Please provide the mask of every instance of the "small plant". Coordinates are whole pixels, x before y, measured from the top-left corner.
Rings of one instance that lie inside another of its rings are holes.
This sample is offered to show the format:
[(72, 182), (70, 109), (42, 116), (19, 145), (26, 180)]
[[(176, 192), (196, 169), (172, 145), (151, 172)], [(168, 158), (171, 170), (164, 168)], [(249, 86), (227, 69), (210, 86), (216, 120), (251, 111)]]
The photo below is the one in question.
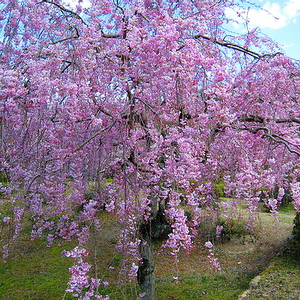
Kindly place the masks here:
[(254, 233), (253, 230), (248, 227), (246, 221), (243, 219), (239, 219), (233, 218), (226, 220), (222, 219), (218, 219), (211, 227), (210, 232), (209, 230), (210, 238), (213, 241), (218, 241), (222, 243), (226, 241), (231, 240), (233, 236), (237, 236), (242, 238), (242, 242), (244, 245), (246, 236), (250, 235), (252, 240), (253, 240)]
[(220, 197), (225, 197), (225, 191), (224, 193), (225, 184), (223, 182), (219, 182), (214, 184), (215, 191), (217, 195), (220, 199)]

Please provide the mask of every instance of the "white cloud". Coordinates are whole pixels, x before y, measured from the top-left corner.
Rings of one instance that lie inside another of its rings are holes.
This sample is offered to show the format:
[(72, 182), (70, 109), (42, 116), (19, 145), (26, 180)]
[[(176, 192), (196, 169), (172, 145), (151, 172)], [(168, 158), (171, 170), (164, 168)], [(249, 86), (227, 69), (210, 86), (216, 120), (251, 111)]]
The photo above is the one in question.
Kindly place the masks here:
[(237, 9), (227, 8), (225, 12), (227, 16), (237, 22), (236, 24), (243, 24), (247, 21), (250, 28), (260, 27), (261, 28), (267, 28), (278, 29), (288, 25), (288, 23), (292, 22), (296, 23), (296, 18), (299, 14), (300, 10), (300, 0), (290, 0), (281, 5), (277, 2), (267, 2), (263, 5), (261, 9), (249, 8), (239, 8)]
[(283, 27), (288, 24), (287, 23), (287, 17), (283, 14), (279, 4), (277, 3), (273, 3), (267, 2), (262, 8), (264, 9), (262, 10), (258, 10), (250, 9), (249, 12), (248, 16), (250, 24), (250, 26), (257, 26), (263, 28), (269, 27), (270, 28), (277, 29)]
[(291, 18), (292, 18), (296, 17), (299, 13), (300, 9), (300, 1), (298, 0), (289, 0), (287, 4), (286, 5), (283, 10), (286, 15)]
[[(79, 0), (64, 0), (63, 2), (67, 5), (72, 8), (76, 8), (77, 4), (78, 6)], [(82, 2), (80, 3), (83, 8), (87, 8), (91, 6), (91, 4), (89, 0), (82, 0), (84, 1), (80, 1)]]

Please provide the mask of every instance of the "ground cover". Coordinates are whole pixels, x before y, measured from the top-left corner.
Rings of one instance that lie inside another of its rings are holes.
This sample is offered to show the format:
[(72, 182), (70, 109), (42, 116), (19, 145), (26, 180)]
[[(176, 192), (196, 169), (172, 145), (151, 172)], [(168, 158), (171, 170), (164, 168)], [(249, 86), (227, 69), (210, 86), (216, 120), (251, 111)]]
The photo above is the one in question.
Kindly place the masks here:
[(239, 299), (247, 300), (266, 299), (300, 299), (300, 285), (299, 281), (300, 275), (300, 244), (293, 240), (291, 240), (285, 247), (285, 248), (279, 255), (274, 258), (265, 270), (251, 281), (248, 289), (241, 295)]
[[(195, 249), (188, 253), (183, 251), (179, 256), (180, 263), (174, 263), (174, 259), (167, 250), (161, 251), (161, 243), (155, 243), (156, 278), (157, 286), (157, 299), (167, 300), (212, 299), (237, 299), (248, 287), (250, 281), (266, 268), (271, 259), (284, 249), (285, 242), (291, 234), (294, 216), (294, 211), (290, 209), (281, 212), (278, 216), (279, 222), (267, 212), (261, 213), (258, 226), (259, 229), (254, 239), (250, 236), (233, 236), (230, 241), (222, 243), (216, 243), (215, 251), (222, 267), (222, 271), (215, 273), (209, 270), (208, 253), (203, 243), (208, 239), (205, 234), (199, 236), (195, 241)], [(0, 262), (0, 299), (29, 299), (33, 300), (52, 299), (72, 299), (69, 295), (64, 293), (69, 275), (68, 270), (72, 262), (61, 254), (63, 249), (71, 249), (76, 244), (68, 243), (61, 245), (55, 244), (50, 247), (45, 247), (45, 241), (41, 240), (30, 241), (29, 233), (25, 230), (18, 242), (11, 250), (9, 259), (6, 263)], [(124, 279), (117, 274), (122, 267), (122, 261), (123, 255), (115, 250), (118, 227), (116, 217), (104, 212), (100, 217), (102, 230), (95, 238), (90, 246), (91, 258), (95, 259), (97, 267), (94, 271), (98, 273), (101, 280), (109, 282), (108, 286), (101, 288), (100, 293), (105, 294), (110, 294), (112, 299), (138, 299), (139, 289), (136, 284), (124, 284)], [(285, 280), (298, 279), (299, 268), (285, 262), (285, 266), (292, 272), (285, 270), (281, 272), (278, 268), (272, 272), (273, 279), (278, 272), (281, 282), (274, 285), (280, 287)], [(290, 283), (291, 290), (297, 291), (297, 285)], [(264, 298), (268, 299), (287, 299), (285, 298)], [(288, 275), (285, 279), (284, 274)]]

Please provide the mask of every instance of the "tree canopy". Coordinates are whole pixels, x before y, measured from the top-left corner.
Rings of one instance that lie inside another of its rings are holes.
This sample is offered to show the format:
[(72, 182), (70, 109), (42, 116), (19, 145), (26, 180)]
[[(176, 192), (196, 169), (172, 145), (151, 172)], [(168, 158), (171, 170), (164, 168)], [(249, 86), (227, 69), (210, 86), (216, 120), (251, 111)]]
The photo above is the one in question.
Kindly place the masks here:
[[(246, 202), (250, 213), (255, 212), (263, 193), (267, 205), (275, 212), (285, 192), (291, 192), (296, 210), (300, 212), (299, 166), (300, 146), (300, 74), (299, 63), (284, 55), (272, 41), (261, 35), (257, 29), (238, 35), (229, 34), (223, 26), (228, 22), (224, 8), (238, 6), (240, 1), (194, 0), (133, 0), (90, 0), (90, 7), (84, 8), (79, 4), (72, 8), (61, 0), (3, 0), (0, 6), (1, 34), (0, 53), (0, 102), (1, 141), (0, 160), (2, 187), (2, 222), (11, 222), (15, 228), (12, 243), (18, 238), (25, 215), (33, 220), (32, 236), (46, 235), (50, 244), (56, 238), (70, 239), (77, 238), (79, 247), (65, 254), (78, 259), (82, 279), (74, 271), (69, 290), (80, 294), (84, 287), (91, 287), (85, 297), (93, 297), (93, 290), (101, 283), (88, 277), (88, 267), (84, 268), (85, 246), (90, 235), (91, 224), (100, 230), (98, 213), (104, 210), (119, 215), (122, 226), (118, 247), (133, 256), (128, 262), (128, 276), (136, 277), (138, 263), (141, 259), (141, 247), (149, 241), (145, 231), (155, 234), (150, 225), (159, 218), (171, 227), (165, 246), (171, 248), (175, 256), (181, 248), (189, 249), (193, 244), (203, 207), (218, 211), (218, 196), (215, 183), (224, 183), (226, 196)], [(12, 207), (12, 215), (4, 215), (4, 207)], [(191, 217), (187, 218), (183, 206), (189, 207)], [(4, 257), (9, 251), (8, 243), (4, 248)]]

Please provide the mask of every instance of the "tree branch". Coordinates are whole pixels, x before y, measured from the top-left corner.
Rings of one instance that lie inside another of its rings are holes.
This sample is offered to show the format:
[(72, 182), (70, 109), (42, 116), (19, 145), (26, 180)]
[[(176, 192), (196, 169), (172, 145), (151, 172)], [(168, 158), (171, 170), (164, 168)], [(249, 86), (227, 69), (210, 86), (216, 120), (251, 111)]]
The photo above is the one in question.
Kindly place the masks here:
[(78, 29), (74, 26), (70, 27), (73, 28), (74, 28), (76, 32), (77, 33), (73, 36), (71, 36), (57, 40), (53, 42), (52, 43), (52, 44), (56, 44), (60, 42), (67, 41), (67, 40), (79, 38), (79, 33)]
[(275, 133), (272, 133), (270, 129), (266, 127), (264, 127), (250, 128), (244, 125), (241, 129), (240, 127), (239, 129), (246, 130), (250, 132), (255, 134), (259, 131), (263, 130), (265, 133), (261, 136), (263, 137), (267, 137), (277, 143), (284, 144), (288, 150), (290, 152), (298, 155), (299, 156), (300, 156), (300, 152), (294, 149), (293, 150), (291, 146), (293, 146), (299, 148), (299, 146), (292, 143)]
[(243, 47), (236, 44), (226, 42), (222, 42), (217, 40), (210, 37), (199, 34), (199, 35), (194, 36), (194, 39), (203, 39), (208, 40), (218, 45), (222, 46), (239, 51), (258, 59), (262, 58), (262, 55)]
[(68, 13), (72, 15), (74, 17), (80, 20), (81, 20), (81, 22), (87, 26), (89, 25), (78, 15), (78, 14), (67, 8), (66, 8), (60, 4), (57, 3), (52, 0), (43, 0), (39, 2), (38, 3), (38, 4), (46, 2), (47, 3), (52, 4), (57, 7), (63, 11)]
[(291, 118), (287, 119), (275, 119), (275, 122), (278, 123), (294, 123), (292, 122), (300, 124), (300, 119), (294, 118)]
[(99, 135), (103, 132), (113, 127), (116, 122), (116, 120), (114, 120), (111, 124), (100, 130), (93, 135), (84, 142), (74, 150), (73, 149), (73, 153), (78, 151), (79, 150), (83, 147), (93, 139)]
[(219, 41), (213, 38), (199, 34), (200, 35), (196, 35), (192, 38), (197, 39), (203, 39), (208, 40), (218, 45), (232, 49), (238, 51), (242, 52), (254, 58), (259, 59), (263, 58), (264, 57), (271, 57), (275, 56), (280, 53), (278, 52), (274, 54), (266, 54), (262, 55), (256, 52), (250, 50), (246, 48), (236, 44), (222, 41)]
[(102, 37), (109, 38), (118, 38), (122, 36), (119, 34), (106, 34), (101, 30)]
[(246, 116), (238, 117), (238, 119), (239, 121), (244, 122), (253, 122), (266, 124), (264, 123), (268, 122), (273, 121), (276, 123), (296, 123), (300, 124), (300, 119), (295, 118), (291, 117), (293, 118), (273, 119), (271, 119), (258, 116), (250, 115), (244, 115)]

